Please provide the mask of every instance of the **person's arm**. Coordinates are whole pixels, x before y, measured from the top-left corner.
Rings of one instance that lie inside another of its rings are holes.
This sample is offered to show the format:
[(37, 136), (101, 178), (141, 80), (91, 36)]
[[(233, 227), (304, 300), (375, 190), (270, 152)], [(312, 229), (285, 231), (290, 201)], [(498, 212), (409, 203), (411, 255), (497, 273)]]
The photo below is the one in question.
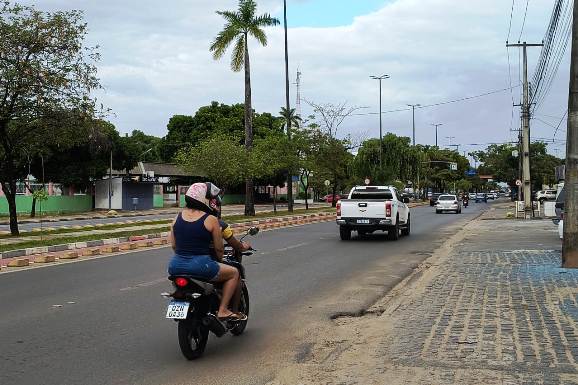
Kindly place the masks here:
[(171, 224), (170, 226), (170, 230), (168, 236), (168, 241), (175, 252), (176, 249), (176, 244), (173, 232), (173, 228), (176, 221), (176, 216), (175, 218)]
[(214, 250), (215, 256), (218, 261), (222, 261), (224, 254), (224, 247), (222, 235), (221, 231), (221, 227), (216, 217), (212, 216), (208, 216), (205, 222), (205, 226), (207, 230), (211, 232), (213, 240)]
[(238, 240), (233, 236), (232, 236), (227, 239), (226, 240), (228, 244), (238, 251), (243, 252), (251, 249), (251, 245), (250, 244), (246, 242), (242, 242)]

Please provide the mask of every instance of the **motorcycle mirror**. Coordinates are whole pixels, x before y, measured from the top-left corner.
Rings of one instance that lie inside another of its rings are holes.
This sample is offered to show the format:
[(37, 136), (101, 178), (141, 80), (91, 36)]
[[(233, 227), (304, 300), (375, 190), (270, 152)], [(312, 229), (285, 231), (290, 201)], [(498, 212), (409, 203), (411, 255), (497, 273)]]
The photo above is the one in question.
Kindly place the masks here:
[(248, 234), (252, 236), (253, 236), (259, 233), (260, 229), (257, 227), (252, 227), (248, 230)]

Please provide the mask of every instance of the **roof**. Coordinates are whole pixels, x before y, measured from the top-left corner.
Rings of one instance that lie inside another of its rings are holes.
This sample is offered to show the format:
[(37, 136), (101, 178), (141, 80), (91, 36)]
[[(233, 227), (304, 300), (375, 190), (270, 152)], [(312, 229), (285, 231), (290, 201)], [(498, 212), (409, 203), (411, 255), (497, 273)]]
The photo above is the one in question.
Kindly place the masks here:
[[(186, 177), (203, 176), (202, 173), (194, 173), (188, 172), (183, 169), (176, 164), (168, 163), (139, 162), (134, 168), (129, 171), (129, 175), (148, 175), (156, 177)], [(126, 172), (123, 170), (113, 170), (113, 175), (126, 175)]]

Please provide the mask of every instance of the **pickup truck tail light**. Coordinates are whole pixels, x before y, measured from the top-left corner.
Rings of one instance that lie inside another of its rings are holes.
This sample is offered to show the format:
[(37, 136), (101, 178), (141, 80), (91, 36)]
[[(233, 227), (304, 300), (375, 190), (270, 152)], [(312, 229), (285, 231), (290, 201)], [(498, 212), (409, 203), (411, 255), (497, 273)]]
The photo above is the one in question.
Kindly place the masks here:
[(391, 217), (391, 201), (390, 203), (389, 201), (385, 203), (385, 213), (386, 217)]
[(337, 216), (341, 216), (341, 201), (338, 201), (336, 205), (336, 208)]

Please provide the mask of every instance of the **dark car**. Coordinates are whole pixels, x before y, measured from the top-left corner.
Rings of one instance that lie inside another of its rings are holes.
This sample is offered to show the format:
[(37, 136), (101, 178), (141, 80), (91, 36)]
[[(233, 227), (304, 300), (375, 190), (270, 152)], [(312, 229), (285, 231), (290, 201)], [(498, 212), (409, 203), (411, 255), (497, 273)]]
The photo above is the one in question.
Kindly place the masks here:
[(437, 204), (439, 196), (443, 195), (441, 194), (443, 193), (432, 193), (430, 199), (430, 206), (435, 206)]

